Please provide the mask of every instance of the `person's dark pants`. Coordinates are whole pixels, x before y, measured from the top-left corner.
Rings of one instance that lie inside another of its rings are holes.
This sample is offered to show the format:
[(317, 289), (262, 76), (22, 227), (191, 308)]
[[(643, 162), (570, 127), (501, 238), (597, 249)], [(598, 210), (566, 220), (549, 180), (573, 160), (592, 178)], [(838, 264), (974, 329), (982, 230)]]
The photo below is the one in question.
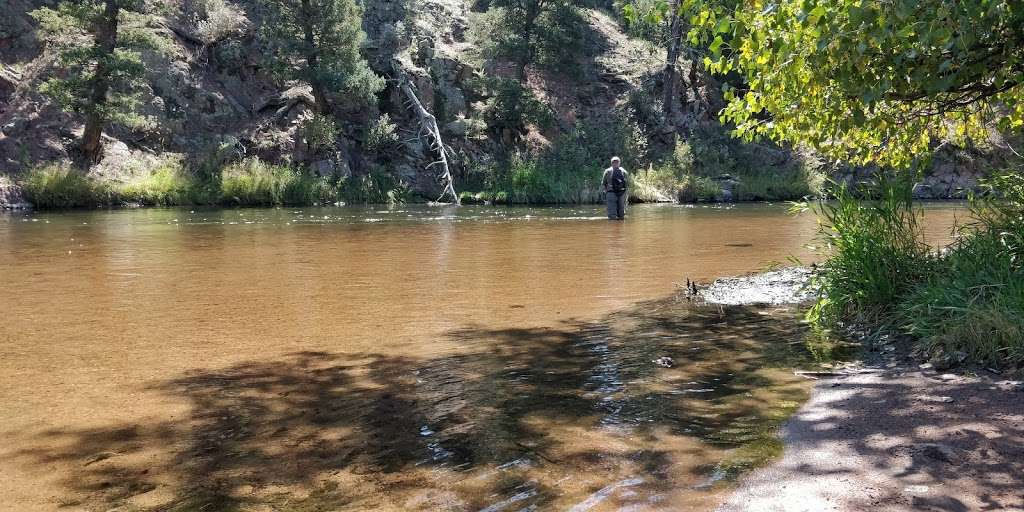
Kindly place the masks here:
[(614, 220), (623, 220), (624, 218), (626, 197), (626, 192), (606, 192), (607, 214), (609, 219)]

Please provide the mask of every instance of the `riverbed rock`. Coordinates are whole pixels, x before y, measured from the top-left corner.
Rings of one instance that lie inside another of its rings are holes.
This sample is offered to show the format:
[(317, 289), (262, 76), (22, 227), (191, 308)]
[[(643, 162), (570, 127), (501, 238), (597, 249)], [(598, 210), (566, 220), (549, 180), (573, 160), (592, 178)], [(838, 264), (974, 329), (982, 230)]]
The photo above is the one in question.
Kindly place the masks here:
[(7, 209), (23, 209), (31, 207), (24, 199), (22, 193), (21, 188), (4, 177), (0, 176), (0, 208)]
[(652, 361), (656, 365), (667, 368), (672, 368), (675, 364), (674, 360), (670, 357), (664, 356)]
[(332, 176), (335, 171), (335, 165), (333, 161), (329, 159), (325, 159), (316, 161), (310, 164), (310, 171), (316, 176)]
[(942, 403), (952, 403), (956, 400), (949, 396), (923, 395), (919, 395), (914, 397), (914, 399), (921, 402)]
[(707, 303), (731, 305), (754, 304), (781, 304), (802, 303), (813, 299), (818, 293), (809, 283), (813, 271), (804, 267), (792, 267), (746, 276), (716, 279), (711, 285), (699, 292), (700, 297)]
[(445, 125), (445, 132), (451, 135), (459, 137), (463, 137), (467, 135), (470, 127), (469, 123), (465, 119), (459, 118)]

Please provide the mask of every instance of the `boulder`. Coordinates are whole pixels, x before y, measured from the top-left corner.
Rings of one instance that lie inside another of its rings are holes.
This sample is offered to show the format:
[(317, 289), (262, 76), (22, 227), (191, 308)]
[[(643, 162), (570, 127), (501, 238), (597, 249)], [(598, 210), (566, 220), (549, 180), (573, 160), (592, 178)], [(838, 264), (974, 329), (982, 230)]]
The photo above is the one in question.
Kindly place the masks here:
[(912, 193), (915, 199), (931, 199), (934, 197), (931, 186), (923, 182), (919, 182), (914, 185)]
[(20, 209), (29, 207), (22, 195), (20, 187), (4, 180), (0, 180), (0, 208), (5, 209)]
[(0, 102), (6, 102), (14, 93), (22, 79), (22, 77), (12, 69), (3, 64), (0, 64)]
[(333, 161), (329, 159), (324, 159), (313, 162), (309, 167), (311, 173), (319, 177), (330, 176), (334, 174), (335, 170), (335, 165)]
[(470, 126), (468, 122), (465, 119), (461, 118), (453, 121), (445, 125), (444, 129), (446, 133), (459, 137), (463, 137), (468, 134)]
[(17, 117), (0, 127), (0, 132), (7, 136), (14, 136), (24, 132), (28, 125), (28, 119), (21, 117)]

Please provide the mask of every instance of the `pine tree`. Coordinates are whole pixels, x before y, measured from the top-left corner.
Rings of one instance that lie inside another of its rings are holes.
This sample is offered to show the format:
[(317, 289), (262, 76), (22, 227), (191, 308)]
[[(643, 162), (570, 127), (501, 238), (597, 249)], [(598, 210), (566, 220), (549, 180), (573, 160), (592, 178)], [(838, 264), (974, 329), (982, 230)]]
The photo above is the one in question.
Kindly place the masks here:
[(508, 58), (517, 65), (517, 75), (520, 80), (525, 78), (527, 67), (539, 63), (568, 72), (585, 51), (585, 35), (581, 28), (585, 21), (581, 18), (577, 8), (581, 0), (491, 0), (490, 8), (497, 11), (492, 26), (485, 29), (486, 34), (485, 51), (491, 57)]
[(139, 87), (143, 82), (145, 70), (139, 50), (145, 47), (155, 47), (155, 38), (145, 27), (145, 15), (141, 0), (83, 0), (74, 2), (62, 2), (54, 9), (43, 7), (30, 13), (40, 24), (48, 49), (56, 53), (56, 62), (60, 67), (60, 73), (46, 80), (39, 91), (51, 98), (65, 111), (83, 114), (86, 120), (80, 148), (88, 161), (96, 161), (102, 154), (101, 136), (106, 126), (112, 122), (132, 126), (139, 126), (145, 119), (137, 113)]
[(332, 93), (358, 104), (372, 101), (375, 94), (383, 88), (383, 80), (372, 72), (360, 52), (360, 46), (365, 37), (361, 27), (362, 10), (355, 0), (263, 0), (266, 11), (262, 28), (265, 36), (272, 47), (274, 56), (273, 65), (285, 78), (303, 80), (311, 86), (318, 113), (328, 113), (331, 108), (327, 95)]

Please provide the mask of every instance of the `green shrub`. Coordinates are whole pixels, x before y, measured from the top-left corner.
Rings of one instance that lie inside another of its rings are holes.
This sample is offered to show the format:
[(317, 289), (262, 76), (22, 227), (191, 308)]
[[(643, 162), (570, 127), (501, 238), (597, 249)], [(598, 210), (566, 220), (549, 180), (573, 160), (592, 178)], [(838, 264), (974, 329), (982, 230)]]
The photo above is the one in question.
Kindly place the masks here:
[(682, 180), (677, 192), (677, 199), (681, 202), (713, 202), (722, 200), (722, 193), (721, 186), (714, 180), (710, 178), (701, 176), (689, 175)]
[(146, 205), (167, 206), (194, 204), (200, 202), (206, 202), (201, 200), (202, 195), (196, 182), (181, 166), (179, 160), (165, 163), (159, 167), (151, 171), (149, 175), (140, 180), (128, 183), (121, 187), (118, 193), (122, 201), (135, 202)]
[(338, 194), (345, 202), (370, 204), (377, 203), (400, 204), (409, 202), (413, 197), (412, 193), (407, 184), (391, 175), (383, 169), (375, 168), (363, 176), (353, 176), (343, 179), (339, 184)]
[(601, 174), (611, 155), (620, 155), (624, 163), (640, 162), (646, 148), (646, 141), (638, 127), (620, 112), (607, 118), (577, 124), (572, 130), (559, 136), (550, 147), (540, 151), (515, 153), (509, 160), (504, 168), (495, 172), (492, 188), (507, 190), (512, 202), (542, 204), (578, 204), (604, 201), (601, 186)]
[(535, 97), (532, 92), (516, 80), (497, 78), (483, 79), (491, 97), (486, 103), (482, 112), (484, 120), (488, 126), (498, 130), (506, 129), (519, 130), (529, 124), (533, 124), (543, 128), (551, 127), (555, 120), (554, 114), (550, 106)]
[(316, 114), (308, 119), (302, 124), (301, 134), (312, 152), (316, 152), (322, 149), (328, 149), (333, 147), (338, 134), (338, 129), (336, 123), (330, 116), (322, 114)]
[(326, 179), (309, 176), (290, 166), (269, 164), (257, 158), (250, 158), (238, 163), (230, 165), (222, 170), (221, 185), (221, 199), (223, 203), (242, 205), (307, 205), (334, 201), (337, 195), (335, 190)]
[(377, 119), (372, 121), (368, 129), (364, 146), (367, 151), (374, 152), (385, 152), (398, 146), (399, 140), (397, 131), (397, 127), (390, 119), (389, 114), (385, 113)]
[(792, 169), (779, 172), (774, 172), (770, 174), (745, 173), (738, 176), (738, 182), (735, 192), (735, 199), (741, 201), (786, 201), (799, 200), (819, 196), (821, 192), (821, 176), (815, 173), (808, 173), (801, 169)]
[(835, 203), (820, 203), (822, 243), (832, 251), (823, 265), (818, 281), (821, 287), (821, 295), (809, 313), (809, 318), (818, 325), (829, 327), (853, 318), (877, 324), (881, 322), (900, 298), (927, 275), (935, 262), (919, 225), (920, 212), (913, 207), (910, 183), (905, 181), (881, 183), (878, 193), (880, 199), (872, 201), (859, 201), (844, 187), (838, 187)]
[(493, 200), (494, 194), (487, 192), (477, 192), (463, 191), (459, 193), (460, 202), (464, 205), (484, 204)]
[(64, 165), (51, 164), (31, 169), (22, 184), (23, 192), (26, 200), (38, 208), (60, 208), (91, 207), (109, 204), (112, 200), (112, 193), (110, 187), (96, 182), (88, 177), (82, 172)]
[(903, 330), (919, 339), (924, 350), (931, 355), (962, 353), (974, 361), (996, 366), (1022, 365), (1024, 359), (1024, 242), (1024, 176), (1008, 175), (996, 179), (995, 187), (1000, 195), (975, 201), (971, 208), (976, 222), (963, 228), (958, 239), (937, 262), (936, 270), (898, 302)]

